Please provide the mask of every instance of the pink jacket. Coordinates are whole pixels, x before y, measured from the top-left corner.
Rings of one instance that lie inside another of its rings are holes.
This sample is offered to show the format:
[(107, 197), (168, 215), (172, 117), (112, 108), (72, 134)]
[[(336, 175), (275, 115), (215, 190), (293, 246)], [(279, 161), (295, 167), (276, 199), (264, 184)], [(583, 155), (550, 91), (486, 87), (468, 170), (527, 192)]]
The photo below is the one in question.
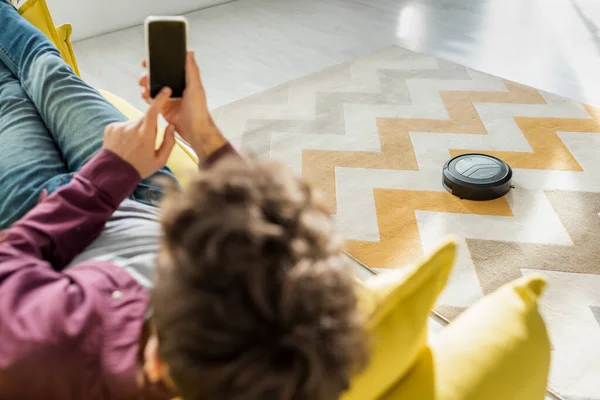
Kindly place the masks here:
[[(110, 151), (102, 150), (77, 173), (71, 183), (50, 196), (5, 232), (0, 247), (0, 399), (61, 399), (128, 399), (153, 397), (142, 394), (136, 383), (136, 365), (139, 349), (138, 342), (149, 300), (148, 293), (123, 269), (110, 263), (90, 261), (62, 270), (68, 263), (100, 234), (109, 218), (124, 199), (131, 194), (141, 178), (133, 167)], [(210, 157), (207, 165), (233, 150), (228, 144)]]

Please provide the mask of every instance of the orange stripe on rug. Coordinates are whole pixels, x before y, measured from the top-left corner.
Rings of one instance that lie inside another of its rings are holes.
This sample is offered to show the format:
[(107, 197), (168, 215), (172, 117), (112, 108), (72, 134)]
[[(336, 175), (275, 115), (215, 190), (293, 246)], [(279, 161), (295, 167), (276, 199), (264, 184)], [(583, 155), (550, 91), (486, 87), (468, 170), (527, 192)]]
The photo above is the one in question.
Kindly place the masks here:
[(375, 268), (399, 268), (409, 263), (413, 263), (424, 256), (415, 213), (417, 210), (438, 212), (503, 216), (514, 216), (506, 199), (502, 198), (485, 202), (465, 201), (445, 192), (437, 192), (379, 189), (375, 189), (374, 193), (380, 236), (380, 242), (354, 241), (347, 241), (346, 249), (365, 264)]
[(600, 110), (584, 105), (593, 119), (551, 118), (513, 117), (534, 151), (530, 152), (488, 151), (483, 150), (479, 151), (456, 149), (449, 151), (452, 157), (468, 153), (476, 152), (491, 155), (502, 159), (514, 168), (571, 171), (583, 171), (581, 167), (559, 137), (557, 132), (581, 132), (600, 133)]

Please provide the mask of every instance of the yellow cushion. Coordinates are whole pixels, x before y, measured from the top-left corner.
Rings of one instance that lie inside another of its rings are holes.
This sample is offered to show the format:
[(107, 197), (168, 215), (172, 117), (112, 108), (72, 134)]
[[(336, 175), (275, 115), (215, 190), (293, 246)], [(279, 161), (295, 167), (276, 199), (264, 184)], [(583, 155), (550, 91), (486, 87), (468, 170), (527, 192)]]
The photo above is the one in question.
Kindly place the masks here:
[(398, 382), (415, 362), (418, 356), (426, 347), (428, 327), (428, 319), (436, 300), (446, 283), (454, 261), (456, 252), (456, 245), (454, 241), (449, 241), (444, 244), (428, 259), (417, 265), (381, 275), (366, 282), (367, 291), (372, 297), (363, 295), (363, 302), (369, 302), (368, 307), (374, 308), (367, 328), (371, 338), (372, 349), (370, 362), (366, 370), (353, 379), (350, 390), (342, 396), (342, 400), (363, 400), (378, 399)]
[(72, 31), (72, 26), (69, 24), (64, 24), (56, 27), (57, 34), (59, 39), (60, 46), (64, 46), (64, 51), (61, 51), (61, 54), (65, 60), (73, 69), (76, 74), (80, 75), (79, 69), (73, 49), (72, 44), (70, 39)]
[[(177, 144), (172, 152), (168, 162), (168, 165), (173, 171), (184, 187), (192, 171), (196, 171), (198, 167), (197, 164), (198, 161), (194, 154), (181, 142), (177, 140)], [(118, 109), (129, 119), (136, 119), (143, 115), (143, 113), (121, 98), (107, 91), (100, 90), (100, 93)], [(162, 138), (164, 134), (164, 130), (161, 129), (159, 133), (159, 142), (162, 142)]]
[(410, 372), (389, 392), (380, 400), (398, 400), (409, 399), (432, 400), (544, 400), (549, 371), (551, 347), (545, 325), (538, 311), (537, 300), (544, 288), (544, 279), (539, 276), (528, 276), (506, 285), (468, 310), (440, 334), (429, 348), (425, 349)]
[(72, 67), (75, 72), (79, 75), (79, 69), (73, 51), (70, 36), (72, 28), (68, 24), (55, 28), (54, 24), (45, 0), (29, 0), (19, 8), (19, 13), (32, 24), (38, 28), (42, 32), (54, 43), (59, 50), (64, 60)]

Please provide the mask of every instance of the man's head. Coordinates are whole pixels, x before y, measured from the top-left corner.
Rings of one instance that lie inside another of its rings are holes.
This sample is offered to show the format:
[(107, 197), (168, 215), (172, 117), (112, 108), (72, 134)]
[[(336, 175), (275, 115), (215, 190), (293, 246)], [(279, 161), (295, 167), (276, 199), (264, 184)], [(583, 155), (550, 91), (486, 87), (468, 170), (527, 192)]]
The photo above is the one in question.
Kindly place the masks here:
[(296, 178), (279, 164), (250, 163), (228, 160), (201, 174), (184, 193), (173, 193), (164, 201), (162, 221), (165, 235), (152, 300), (156, 333), (153, 346), (148, 345), (146, 362), (162, 368), (153, 368), (155, 376), (172, 380), (185, 400), (264, 400), (333, 400), (348, 387), (350, 378), (364, 362), (365, 344), (361, 318), (358, 312), (354, 280), (342, 252), (342, 241), (335, 231), (327, 211), (307, 184)]

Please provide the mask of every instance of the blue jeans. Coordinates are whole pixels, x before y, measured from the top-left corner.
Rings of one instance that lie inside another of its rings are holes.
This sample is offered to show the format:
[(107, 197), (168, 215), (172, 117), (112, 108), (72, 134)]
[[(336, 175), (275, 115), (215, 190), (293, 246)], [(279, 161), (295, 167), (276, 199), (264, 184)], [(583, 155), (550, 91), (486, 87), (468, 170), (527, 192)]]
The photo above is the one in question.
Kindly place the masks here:
[[(102, 147), (104, 129), (109, 123), (125, 121), (126, 117), (96, 91), (80, 79), (62, 59), (58, 50), (40, 31), (18, 15), (15, 9), (4, 0), (0, 0), (0, 230), (8, 227), (36, 205), (41, 191), (45, 189), (50, 193), (68, 183), (73, 175)], [(144, 203), (155, 205), (161, 193), (160, 187), (152, 185), (152, 177), (141, 182), (130, 198)], [(155, 174), (175, 178), (171, 171), (166, 167)]]

